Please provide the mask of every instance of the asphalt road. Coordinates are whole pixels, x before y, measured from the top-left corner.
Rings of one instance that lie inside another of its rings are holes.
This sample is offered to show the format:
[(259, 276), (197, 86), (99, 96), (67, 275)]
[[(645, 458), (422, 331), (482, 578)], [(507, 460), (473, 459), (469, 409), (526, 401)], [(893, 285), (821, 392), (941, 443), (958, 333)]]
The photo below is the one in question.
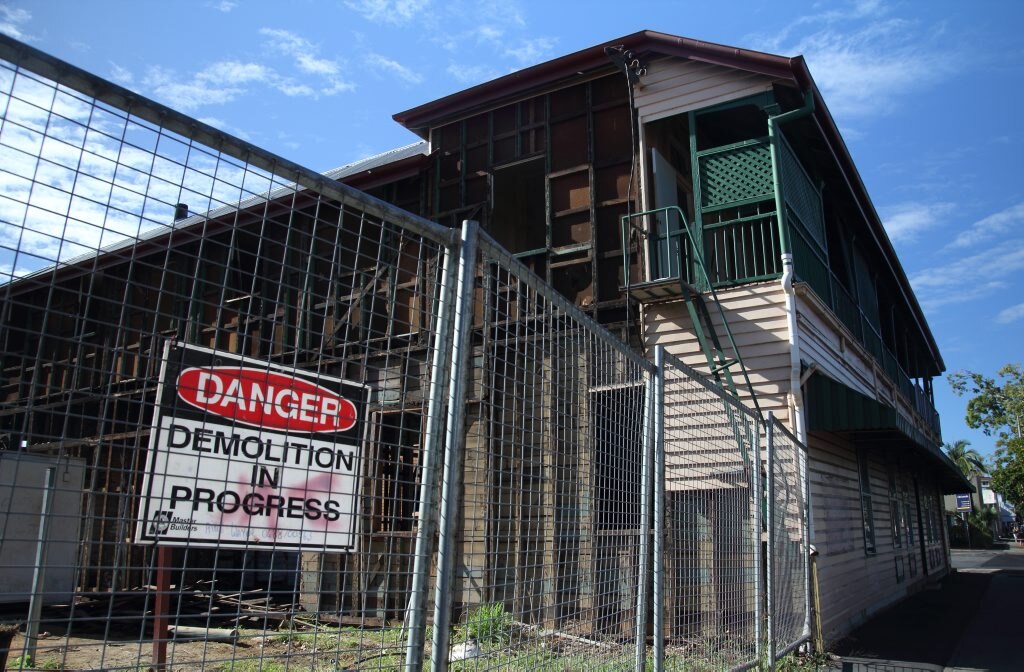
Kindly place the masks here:
[(953, 550), (952, 565), (956, 571), (947, 576), (938, 587), (921, 591), (867, 622), (836, 646), (835, 653), (847, 658), (879, 660), (879, 669), (916, 669), (911, 665), (892, 665), (892, 661), (922, 664), (918, 669), (941, 670), (988, 670), (992, 672), (1016, 672), (1024, 670), (1024, 648), (1021, 643), (1024, 632), (1024, 547), (1003, 550)]

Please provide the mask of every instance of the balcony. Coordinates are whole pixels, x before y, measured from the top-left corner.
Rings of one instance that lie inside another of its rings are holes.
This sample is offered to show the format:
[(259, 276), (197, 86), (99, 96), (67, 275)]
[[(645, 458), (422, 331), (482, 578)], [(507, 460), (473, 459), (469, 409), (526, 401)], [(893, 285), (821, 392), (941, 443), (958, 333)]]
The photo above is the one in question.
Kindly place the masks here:
[(937, 438), (941, 436), (939, 416), (925, 390), (908, 375), (899, 363), (898, 358), (886, 345), (878, 329), (861, 309), (860, 304), (845, 288), (825, 262), (823, 252), (809, 238), (806, 232), (797, 225), (790, 228), (791, 238), (793, 244), (794, 264), (797, 279), (805, 282), (831, 310), (847, 328), (856, 340), (874, 359), (911, 408), (915, 411), (923, 425), (932, 430)]
[[(649, 273), (647, 281), (629, 286), (630, 295), (643, 303), (675, 299), (682, 295), (681, 282), (701, 292), (727, 287), (779, 278), (782, 272), (780, 235), (770, 146), (766, 137), (694, 152), (698, 175), (694, 191), (694, 224), (687, 224), (680, 208), (661, 209), (624, 223), (624, 237), (630, 226), (644, 237)], [(826, 250), (825, 219), (821, 187), (816, 185), (785, 138), (780, 138), (777, 153), (781, 184), (778, 190), (785, 207), (784, 225), (792, 247), (797, 278), (809, 285), (873, 358), (923, 425), (939, 435), (939, 418), (924, 389), (905, 372), (894, 353), (887, 348), (879, 330), (863, 312), (860, 301), (849, 294), (830, 269)], [(707, 273), (700, 272), (691, 249), (698, 240)], [(630, 249), (624, 239), (623, 250)]]

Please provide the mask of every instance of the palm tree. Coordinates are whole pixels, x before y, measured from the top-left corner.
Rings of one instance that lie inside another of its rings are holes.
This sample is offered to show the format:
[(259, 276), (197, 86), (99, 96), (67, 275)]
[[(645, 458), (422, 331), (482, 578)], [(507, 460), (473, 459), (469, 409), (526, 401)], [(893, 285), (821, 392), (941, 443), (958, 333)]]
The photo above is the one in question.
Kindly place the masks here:
[(961, 439), (951, 443), (944, 444), (944, 449), (947, 455), (950, 459), (961, 471), (968, 480), (973, 475), (977, 473), (984, 473), (986, 469), (983, 458), (977, 450), (970, 448), (970, 441)]

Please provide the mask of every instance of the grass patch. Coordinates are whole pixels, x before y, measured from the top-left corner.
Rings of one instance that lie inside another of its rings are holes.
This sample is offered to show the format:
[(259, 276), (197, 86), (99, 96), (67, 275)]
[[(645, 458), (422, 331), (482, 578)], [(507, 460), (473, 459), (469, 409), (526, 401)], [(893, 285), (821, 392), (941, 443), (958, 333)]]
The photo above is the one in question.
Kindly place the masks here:
[(472, 638), (476, 639), (481, 645), (488, 644), (506, 644), (511, 640), (513, 619), (511, 614), (506, 611), (502, 603), (488, 603), (478, 607), (469, 614), (465, 627), (456, 630), (457, 642)]

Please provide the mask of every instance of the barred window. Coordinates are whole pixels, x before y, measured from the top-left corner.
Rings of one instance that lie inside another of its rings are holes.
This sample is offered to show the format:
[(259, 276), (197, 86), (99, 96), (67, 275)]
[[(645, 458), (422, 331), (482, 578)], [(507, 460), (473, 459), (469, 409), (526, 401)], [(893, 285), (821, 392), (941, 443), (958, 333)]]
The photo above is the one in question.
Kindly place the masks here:
[(857, 456), (860, 487), (861, 507), (865, 553), (871, 555), (877, 552), (875, 537), (875, 532), (870, 484), (869, 466), (866, 451), (859, 450)]
[(893, 462), (889, 463), (889, 497), (892, 541), (894, 548), (902, 548), (906, 525), (902, 503), (903, 495), (900, 488), (900, 482), (897, 463)]

